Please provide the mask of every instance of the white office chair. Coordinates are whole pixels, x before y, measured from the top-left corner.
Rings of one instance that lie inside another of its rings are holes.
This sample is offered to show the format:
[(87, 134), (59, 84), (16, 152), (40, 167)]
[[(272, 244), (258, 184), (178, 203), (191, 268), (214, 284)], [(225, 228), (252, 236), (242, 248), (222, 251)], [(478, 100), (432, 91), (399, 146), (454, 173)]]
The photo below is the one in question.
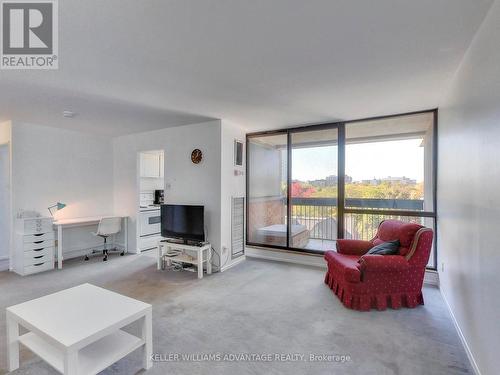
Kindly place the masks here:
[[(102, 218), (99, 223), (97, 230), (97, 232), (92, 232), (93, 235), (101, 237), (104, 239), (104, 245), (102, 253), (104, 257), (103, 256), (103, 261), (107, 261), (108, 257), (108, 251), (121, 251), (116, 248), (107, 250), (107, 238), (112, 235), (119, 233), (121, 230), (121, 223), (122, 219), (119, 217), (113, 217), (111, 218)], [(85, 255), (85, 261), (89, 261), (89, 256), (91, 256), (98, 252), (97, 250), (93, 250), (90, 254)], [(120, 254), (122, 257), (124, 254), (124, 250)]]

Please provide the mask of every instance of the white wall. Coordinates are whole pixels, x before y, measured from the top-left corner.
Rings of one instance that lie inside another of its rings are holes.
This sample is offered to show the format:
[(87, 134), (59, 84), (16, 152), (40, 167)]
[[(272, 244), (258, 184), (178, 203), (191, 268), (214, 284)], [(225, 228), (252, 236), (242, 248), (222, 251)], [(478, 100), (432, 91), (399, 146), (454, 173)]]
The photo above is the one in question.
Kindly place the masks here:
[(11, 195), (10, 191), (11, 169), (11, 125), (9, 121), (4, 123), (0, 124), (0, 271), (8, 269), (9, 265), (10, 249), (10, 244), (11, 234), (10, 236), (12, 218), (11, 211)]
[(12, 130), (13, 154), (13, 214), (17, 213), (19, 209), (37, 210), (44, 216), (49, 215), (47, 207), (58, 201), (68, 204), (65, 208), (55, 213), (57, 218), (88, 216), (113, 213), (113, 171), (111, 139), (106, 137), (92, 135), (84, 133), (25, 123), (13, 122)]
[[(244, 197), (246, 193), (245, 162), (246, 164), (245, 149), (243, 153), (243, 167), (238, 167), (234, 165), (234, 143), (235, 139), (245, 142), (245, 130), (233, 124), (222, 121), (221, 130), (221, 247), (225, 248), (221, 254), (222, 262), (222, 270), (241, 260), (241, 258), (231, 259), (231, 209), (232, 197)], [(235, 170), (244, 173), (239, 175), (235, 175)]]
[(499, 244), (500, 208), (500, 110), (500, 2), (496, 0), (469, 49), (453, 81), (445, 100), (440, 107), (439, 129), (438, 208), (438, 265), (442, 292), (447, 300), (478, 367), (482, 374), (497, 374), (500, 368), (498, 349), (500, 342), (500, 251)]
[[(138, 182), (137, 178), (138, 160), (138, 152), (150, 150), (164, 150), (165, 160), (165, 203), (188, 204), (199, 204), (205, 206), (205, 221), (208, 232), (208, 239), (220, 253), (221, 225), (220, 219), (221, 215), (221, 124), (219, 120), (208, 122), (124, 136), (113, 139), (114, 163), (114, 205), (116, 213), (130, 216), (129, 235), (129, 245), (132, 250), (137, 248), (136, 239), (136, 233), (138, 202)], [(203, 151), (203, 161), (197, 165), (192, 163), (190, 157), (191, 153), (196, 147)]]
[[(45, 216), (50, 216), (47, 207), (59, 201), (67, 204), (67, 207), (55, 214), (55, 218), (78, 217), (113, 214), (113, 156), (111, 138), (73, 131), (13, 121), (12, 126), (12, 215), (15, 216), (19, 210), (34, 210)], [(101, 240), (91, 235), (92, 228), (85, 228), (66, 231), (63, 245), (67, 254), (73, 250), (86, 246), (101, 244)]]

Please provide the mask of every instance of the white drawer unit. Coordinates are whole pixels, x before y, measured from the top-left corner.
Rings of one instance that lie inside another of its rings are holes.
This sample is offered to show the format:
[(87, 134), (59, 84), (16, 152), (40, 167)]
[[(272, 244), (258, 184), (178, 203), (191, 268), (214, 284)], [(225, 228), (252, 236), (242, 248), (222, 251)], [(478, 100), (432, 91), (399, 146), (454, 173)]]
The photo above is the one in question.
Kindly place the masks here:
[(34, 261), (36, 264), (37, 260), (37, 259), (41, 259), (42, 257), (46, 257), (51, 255), (54, 254), (54, 247), (46, 247), (48, 248), (43, 248), (30, 250), (28, 251), (24, 251), (24, 257), (26, 261), (26, 262), (30, 262)]
[(55, 238), (52, 218), (41, 217), (29, 218), (17, 219), (15, 231), (15, 246), (13, 268), (15, 272), (21, 275), (27, 275), (44, 271), (50, 270), (54, 268), (54, 260)]
[(25, 235), (30, 234), (43, 234), (49, 232), (53, 232), (53, 224), (52, 218), (48, 218), (42, 217), (44, 218), (38, 218), (20, 219), (20, 225), (21, 233)]
[(23, 275), (27, 275), (41, 272), (54, 269), (54, 264), (49, 262), (40, 262), (32, 265), (26, 266), (25, 266), (23, 271)]
[(39, 241), (48, 240), (53, 240), (55, 239), (55, 235), (54, 231), (50, 231), (50, 232), (28, 235), (24, 235), (23, 238), (24, 243), (31, 243)]
[(49, 262), (54, 259), (54, 248), (49, 248), (51, 249), (46, 249), (47, 251), (46, 252), (42, 252), (39, 254), (32, 254), (26, 255), (26, 253), (25, 252), (24, 262), (24, 266), (34, 265), (36, 264)]

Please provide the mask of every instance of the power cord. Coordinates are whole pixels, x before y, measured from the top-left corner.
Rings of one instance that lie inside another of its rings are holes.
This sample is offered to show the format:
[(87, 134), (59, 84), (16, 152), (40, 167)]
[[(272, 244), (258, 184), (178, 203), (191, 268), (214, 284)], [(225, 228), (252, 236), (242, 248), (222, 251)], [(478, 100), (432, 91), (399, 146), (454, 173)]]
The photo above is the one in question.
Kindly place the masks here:
[[(212, 251), (216, 254), (219, 260), (220, 265), (219, 267), (219, 271), (226, 265), (229, 259), (229, 253), (228, 253), (224, 262), (223, 264), (219, 253), (212, 247), (211, 246)], [(216, 267), (218, 266), (212, 262), (211, 263), (212, 265)]]
[(213, 266), (217, 267), (217, 265), (212, 262), (213, 253), (217, 254), (217, 256), (219, 259), (219, 264), (220, 262), (220, 256), (216, 250), (212, 247), (211, 248), (212, 251), (210, 257), (210, 262), (212, 265)]
[(172, 261), (172, 263), (170, 266), (166, 266), (165, 269), (170, 270), (177, 272), (185, 270), (184, 269), (182, 263), (174, 261)]
[[(211, 245), (211, 250), (212, 250), (209, 261), (213, 265), (211, 266), (218, 267), (219, 269), (219, 273), (223, 266), (225, 266), (229, 259), (229, 252), (228, 252), (225, 260), (223, 264), (222, 265), (222, 260), (220, 255)], [(220, 266), (218, 266), (212, 262), (212, 258), (213, 256), (212, 252), (216, 254), (219, 260), (219, 262)], [(209, 242), (208, 237), (206, 227), (205, 228), (205, 237), (208, 243)]]

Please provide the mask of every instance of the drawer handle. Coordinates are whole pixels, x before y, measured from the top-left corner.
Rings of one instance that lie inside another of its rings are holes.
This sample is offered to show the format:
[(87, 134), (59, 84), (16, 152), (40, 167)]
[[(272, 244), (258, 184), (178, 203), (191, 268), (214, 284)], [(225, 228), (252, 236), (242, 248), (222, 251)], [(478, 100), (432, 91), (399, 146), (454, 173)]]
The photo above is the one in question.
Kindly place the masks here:
[(45, 242), (42, 240), (40, 241), (34, 241), (35, 244), (39, 244)]
[(41, 236), (44, 234), (42, 233), (38, 234), (34, 234), (34, 236), (38, 236), (36, 237)]
[(44, 264), (45, 263), (37, 263), (39, 264), (34, 264), (34, 266), (40, 266)]
[(35, 256), (34, 259), (39, 259), (44, 257), (44, 255), (39, 255), (41, 256)]
[(33, 249), (33, 251), (37, 251), (36, 252), (44, 250), (44, 248), (39, 248), (37, 249)]

